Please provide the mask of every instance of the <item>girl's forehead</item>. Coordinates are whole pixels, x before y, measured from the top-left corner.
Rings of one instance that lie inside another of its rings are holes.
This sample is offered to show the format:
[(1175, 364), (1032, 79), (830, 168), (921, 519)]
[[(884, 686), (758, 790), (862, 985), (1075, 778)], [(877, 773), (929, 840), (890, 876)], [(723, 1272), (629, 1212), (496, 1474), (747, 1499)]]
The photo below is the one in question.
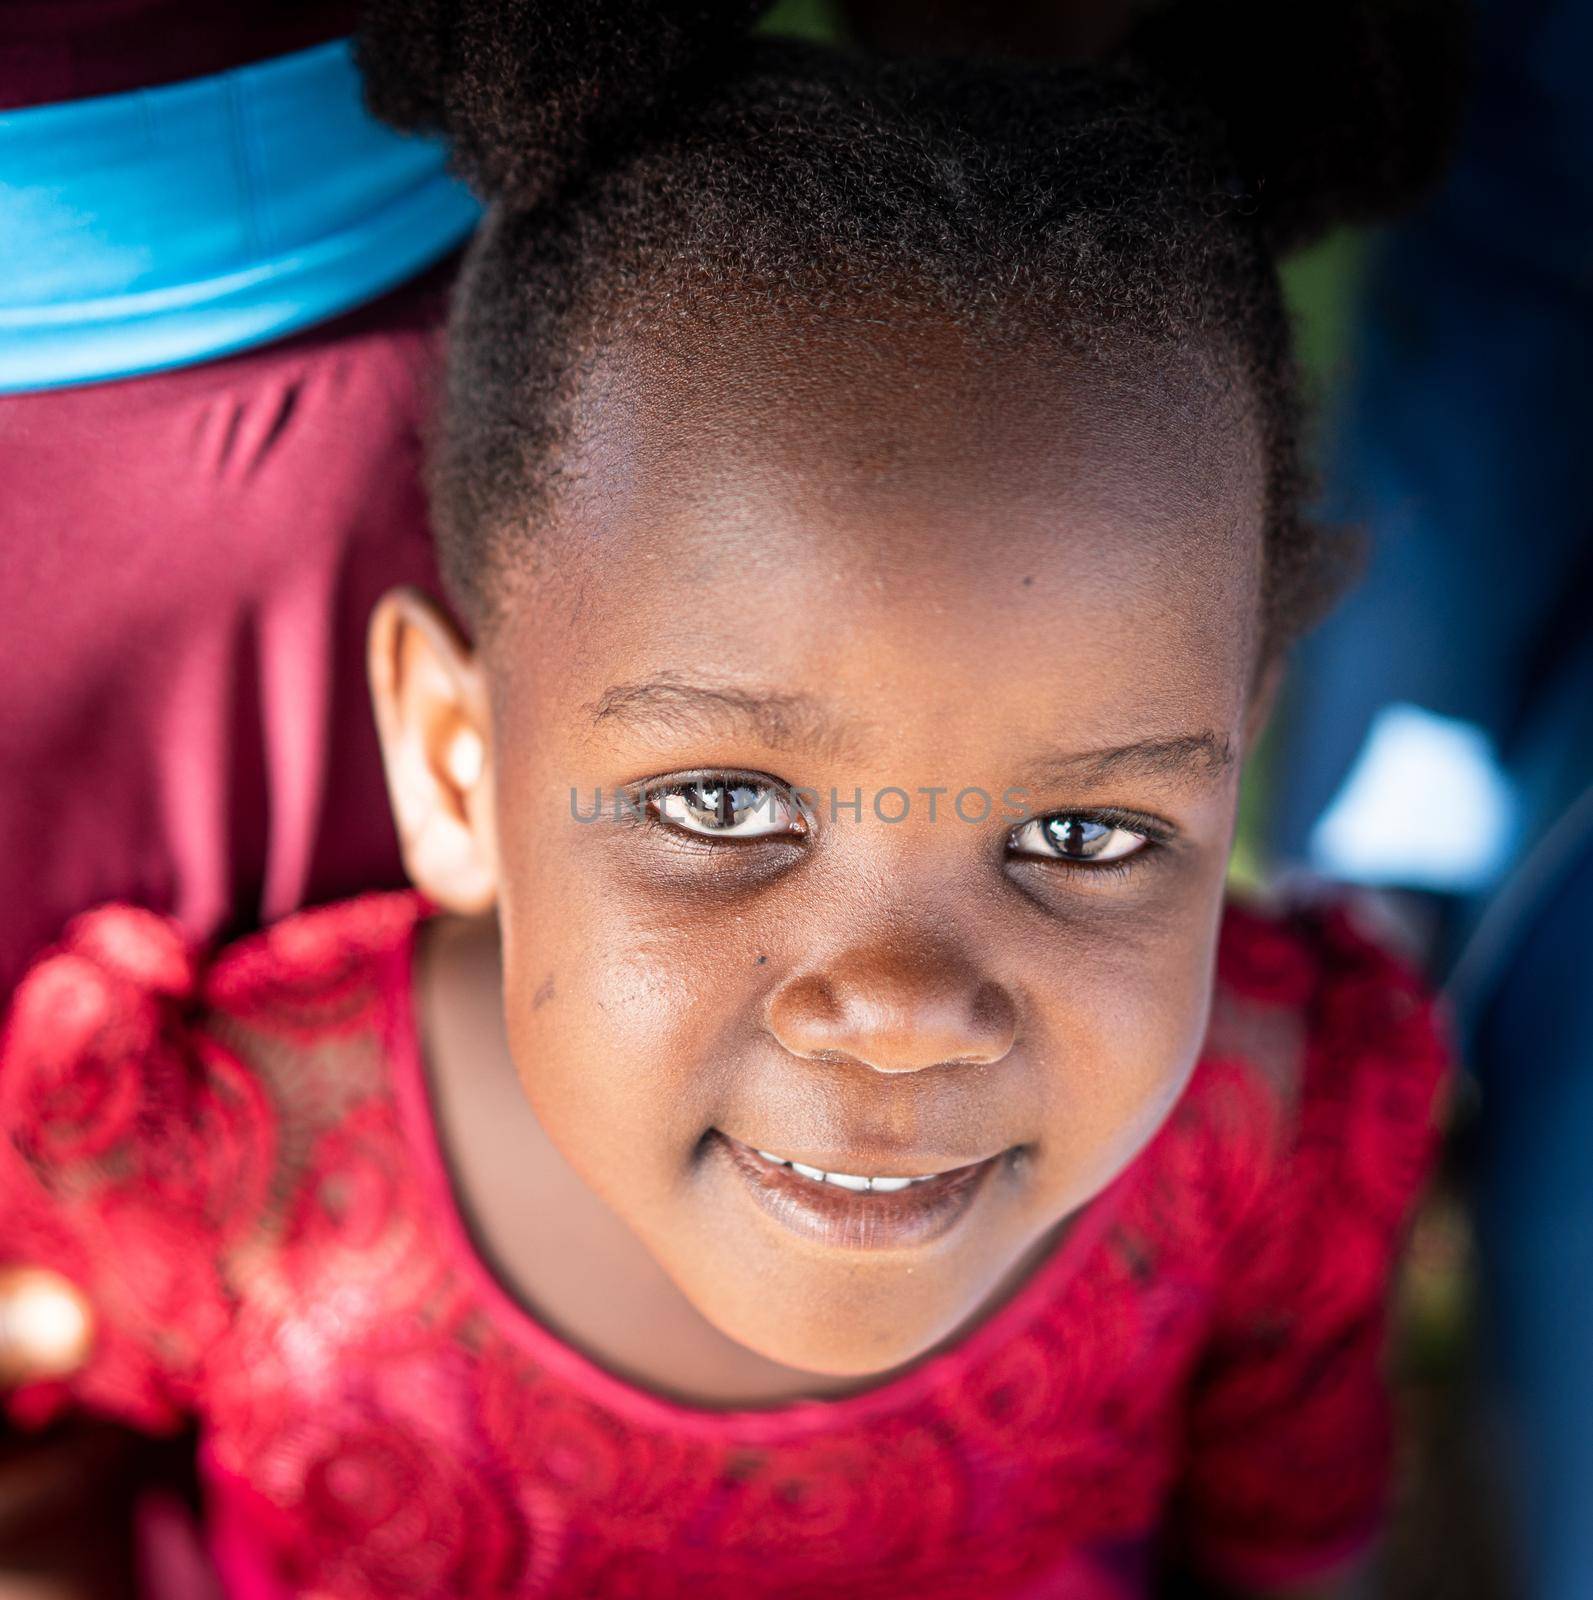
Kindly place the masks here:
[(850, 361), (837, 338), (778, 343), (781, 330), (751, 328), (738, 351), (718, 344), (699, 359), (597, 374), (549, 529), (559, 584), (529, 597), (523, 624), (509, 629), (513, 676), (533, 685), (539, 709), (592, 707), (615, 685), (689, 681), (767, 695), (782, 686), (873, 725), (920, 715), (927, 690), (948, 719), (999, 713), (1017, 725), (1065, 700), (1084, 710), (1079, 737), (1111, 744), (1126, 721), (1148, 730), (1229, 724), (1248, 684), (1259, 606), (1261, 477), (1249, 428), (1221, 415), (1188, 373), (1170, 369), (1160, 385), (1075, 372), (1033, 350), (996, 357), (948, 337), (941, 346), (891, 346)]
[(1245, 569), (1259, 560), (1265, 469), (1254, 405), (1232, 367), (1209, 353), (1186, 348), (1118, 349), (1109, 357), (1079, 349), (1044, 326), (985, 328), (866, 302), (828, 314), (719, 310), (713, 319), (615, 342), (594, 354), (580, 387), (567, 446), (573, 467), (555, 513), (578, 528), (587, 547), (646, 538), (661, 521), (683, 524), (699, 542), (717, 532), (736, 543), (763, 520), (800, 506), (812, 509), (811, 542), (840, 525), (856, 555), (898, 561), (892, 535), (907, 529), (921, 558), (933, 560), (933, 533), (947, 535), (947, 553), (976, 565), (1019, 539), (1049, 542), (1060, 556), (1076, 538), (1087, 542), (1097, 563), (1119, 550), (1201, 546), (1202, 559)]
[(998, 347), (950, 321), (860, 314), (849, 317), (749, 317), (677, 338), (615, 342), (593, 357), (581, 386), (545, 537), (590, 578), (637, 589), (649, 574), (667, 582), (685, 565), (696, 579), (778, 579), (815, 565), (925, 586), (1018, 563), (1067, 566), (1075, 580), (1143, 583), (1174, 556), (1220, 593), (1237, 586), (1247, 603), (1260, 565), (1265, 472), (1253, 408), (1230, 371), (1195, 352), (1142, 352), (1109, 363), (1070, 354), (1044, 334)]

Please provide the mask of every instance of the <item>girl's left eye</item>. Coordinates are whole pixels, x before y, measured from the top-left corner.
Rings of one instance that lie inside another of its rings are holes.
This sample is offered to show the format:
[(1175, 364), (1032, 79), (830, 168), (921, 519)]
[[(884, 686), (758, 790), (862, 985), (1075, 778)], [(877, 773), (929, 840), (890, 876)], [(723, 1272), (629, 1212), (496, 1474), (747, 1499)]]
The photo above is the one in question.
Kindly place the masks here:
[(1061, 813), (1023, 823), (1012, 834), (1013, 848), (1018, 854), (1083, 864), (1109, 863), (1122, 860), (1143, 850), (1149, 841), (1146, 835), (1101, 818), (1079, 813)]
[(802, 835), (808, 832), (803, 814), (790, 793), (776, 783), (717, 775), (652, 788), (647, 795), (647, 808), (662, 821), (696, 835), (717, 838), (753, 838)]

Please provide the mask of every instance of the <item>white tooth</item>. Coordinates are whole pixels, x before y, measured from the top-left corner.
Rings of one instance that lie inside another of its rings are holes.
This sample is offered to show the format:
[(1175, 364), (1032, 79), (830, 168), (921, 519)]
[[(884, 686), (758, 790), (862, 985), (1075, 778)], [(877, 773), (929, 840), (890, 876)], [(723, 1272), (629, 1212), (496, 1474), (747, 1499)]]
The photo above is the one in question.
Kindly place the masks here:
[(871, 1181), (871, 1186), (874, 1191), (892, 1192), (905, 1188), (916, 1180), (906, 1177), (874, 1177)]
[(867, 1191), (871, 1185), (868, 1177), (842, 1173), (830, 1172), (826, 1174), (826, 1181), (831, 1184), (839, 1186), (852, 1191)]
[(772, 1163), (782, 1165), (790, 1165), (786, 1160), (770, 1152), (761, 1149), (756, 1151), (759, 1156)]
[(826, 1175), (823, 1170), (802, 1164), (793, 1160), (789, 1163), (792, 1168), (800, 1174), (815, 1181), (824, 1181)]

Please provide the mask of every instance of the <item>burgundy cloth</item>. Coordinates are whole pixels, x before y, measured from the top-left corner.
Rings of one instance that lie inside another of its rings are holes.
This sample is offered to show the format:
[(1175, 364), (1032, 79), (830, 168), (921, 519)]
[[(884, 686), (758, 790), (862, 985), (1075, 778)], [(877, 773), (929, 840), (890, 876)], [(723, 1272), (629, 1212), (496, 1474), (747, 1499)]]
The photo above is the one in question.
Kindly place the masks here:
[(0, 997), (74, 913), (112, 898), (175, 914), (195, 935), (262, 924), (307, 903), (402, 882), (365, 686), (364, 633), (374, 599), (396, 582), (436, 586), (420, 480), (418, 432), (437, 366), (450, 263), (386, 298), (292, 340), (218, 362), (115, 383), (0, 398), (0, 991)]
[(400, 893), (303, 913), (208, 960), (151, 913), (115, 908), (85, 916), (21, 987), (0, 1051), (0, 1261), (45, 1264), (71, 1277), (95, 1309), (99, 1338), (74, 1376), (13, 1391), (7, 1409), (25, 1427), (77, 1406), (156, 1432), (197, 1417), (214, 1552), (231, 1595), (651, 1597), (870, 1595), (1117, 1600), (1144, 1593), (1163, 1540), (1222, 1582), (1278, 1586), (1332, 1568), (1373, 1532), (1391, 1459), (1389, 1409), (1380, 1370), (1391, 1265), (1431, 1155), (1447, 1052), (1420, 984), (1333, 909), (1273, 918), (1230, 908), (1220, 941), (1218, 1003), (1241, 1039), (1303, 1042), (1256, 1056), (1210, 1047), (1158, 1136), (1081, 1216), (1021, 1289), (964, 1339), (871, 1390), (838, 1400), (720, 1413), (661, 1398), (598, 1368), (516, 1301), (473, 1247), (437, 1136), (419, 1044), (410, 964), (421, 903)]
[(352, 0), (0, 0), (0, 111), (39, 104), (125, 92), (222, 72), (248, 63), (304, 49), (352, 32), (357, 7)]

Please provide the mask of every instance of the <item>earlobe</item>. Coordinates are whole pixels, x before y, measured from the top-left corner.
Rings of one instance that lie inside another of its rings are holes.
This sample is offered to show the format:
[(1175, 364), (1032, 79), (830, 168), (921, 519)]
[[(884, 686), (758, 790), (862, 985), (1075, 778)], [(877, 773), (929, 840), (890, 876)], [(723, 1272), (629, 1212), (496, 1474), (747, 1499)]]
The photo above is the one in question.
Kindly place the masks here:
[(487, 911), (496, 900), (497, 864), (491, 798), (490, 748), (485, 699), (476, 657), (450, 621), (434, 603), (414, 589), (398, 589), (384, 596), (373, 613), (368, 636), (368, 670), (391, 805), (407, 871), (415, 885), (436, 902), (463, 915)]

